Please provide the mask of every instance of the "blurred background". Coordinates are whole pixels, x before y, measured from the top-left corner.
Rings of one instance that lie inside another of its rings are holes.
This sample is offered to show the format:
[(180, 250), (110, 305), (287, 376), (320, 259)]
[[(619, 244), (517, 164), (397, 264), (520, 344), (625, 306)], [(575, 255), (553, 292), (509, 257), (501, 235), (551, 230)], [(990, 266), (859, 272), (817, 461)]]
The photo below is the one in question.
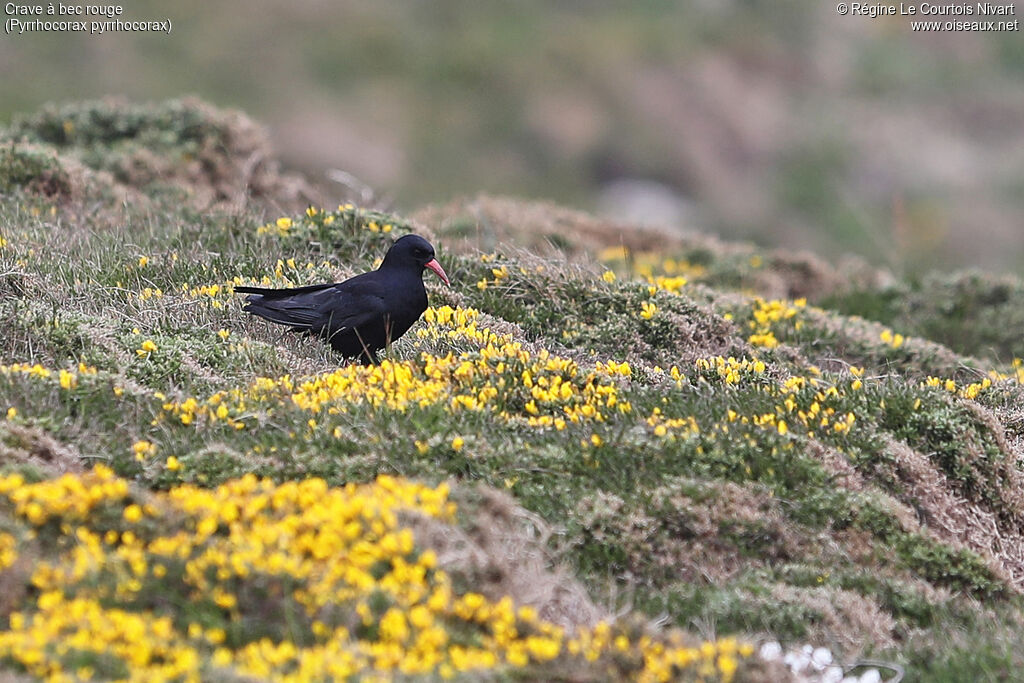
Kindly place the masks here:
[(120, 95), (142, 102), (193, 94), (220, 106), (240, 108), (269, 127), (274, 144), (287, 165), (325, 183), (329, 169), (344, 171), (384, 196), (401, 212), (482, 192), (551, 200), (601, 214), (833, 256), (852, 252), (905, 273), (950, 266), (1011, 270), (1024, 265), (1024, 35), (1020, 33), (913, 33), (907, 17), (839, 17), (832, 2), (735, 0), (669, 1), (409, 0), (160, 2), (127, 2), (122, 19), (172, 19), (172, 34), (123, 33), (100, 36), (34, 33), (0, 38), (0, 121), (54, 102)]

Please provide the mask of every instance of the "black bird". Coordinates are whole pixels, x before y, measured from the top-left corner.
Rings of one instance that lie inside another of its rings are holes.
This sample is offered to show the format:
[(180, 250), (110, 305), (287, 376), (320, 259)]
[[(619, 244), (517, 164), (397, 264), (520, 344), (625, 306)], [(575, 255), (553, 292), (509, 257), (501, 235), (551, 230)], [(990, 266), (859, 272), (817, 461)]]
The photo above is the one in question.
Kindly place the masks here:
[(432, 244), (417, 235), (405, 235), (393, 243), (377, 270), (355, 276), (343, 282), (282, 289), (235, 286), (234, 292), (249, 294), (243, 310), (275, 323), (289, 326), (293, 332), (315, 335), (327, 340), (335, 351), (348, 358), (358, 358), (366, 365), (379, 364), (377, 352), (404, 334), (427, 308), (427, 296), (422, 277), (425, 267), (434, 271), (445, 284), (450, 286), (449, 278), (436, 259)]

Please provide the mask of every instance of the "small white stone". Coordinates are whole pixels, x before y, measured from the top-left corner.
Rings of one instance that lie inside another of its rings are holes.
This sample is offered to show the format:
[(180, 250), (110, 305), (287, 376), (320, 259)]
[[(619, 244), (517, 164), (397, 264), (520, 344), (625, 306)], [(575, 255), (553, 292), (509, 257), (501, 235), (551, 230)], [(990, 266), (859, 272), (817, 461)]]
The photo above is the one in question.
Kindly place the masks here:
[(813, 654), (814, 650), (813, 646), (809, 644), (805, 644), (802, 648), (802, 652), (807, 655), (810, 656)]
[(832, 653), (826, 648), (820, 647), (813, 650), (811, 657), (813, 666), (819, 671), (832, 664), (833, 660)]
[(810, 666), (810, 657), (802, 652), (791, 652), (786, 655), (783, 661), (790, 669), (794, 673), (802, 673)]
[(882, 679), (880, 674), (877, 669), (869, 669), (861, 675), (859, 679), (859, 683), (881, 683)]
[(761, 658), (766, 661), (776, 661), (782, 654), (782, 646), (777, 642), (771, 641), (763, 644), (760, 649), (759, 654)]
[(820, 679), (821, 683), (841, 683), (844, 679), (843, 669), (838, 666), (828, 666), (822, 673)]

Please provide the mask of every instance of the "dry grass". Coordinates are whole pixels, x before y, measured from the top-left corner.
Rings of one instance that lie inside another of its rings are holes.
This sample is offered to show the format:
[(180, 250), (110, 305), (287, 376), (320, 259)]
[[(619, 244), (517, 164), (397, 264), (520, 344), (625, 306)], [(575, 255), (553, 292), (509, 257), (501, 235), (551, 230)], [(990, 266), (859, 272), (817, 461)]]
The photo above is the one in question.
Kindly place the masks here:
[(0, 467), (10, 468), (27, 465), (46, 477), (54, 477), (70, 472), (77, 473), (85, 470), (85, 465), (79, 452), (72, 446), (59, 442), (45, 431), (37, 427), (21, 425), (8, 421), (0, 422)]
[(533, 606), (542, 618), (574, 632), (578, 627), (591, 626), (612, 616), (594, 603), (585, 588), (568, 567), (559, 563), (551, 549), (552, 529), (543, 519), (520, 506), (508, 495), (494, 489), (459, 485), (453, 488), (453, 500), (457, 501), (466, 522), (460, 527), (454, 527), (423, 516), (410, 519), (410, 526), (415, 532), (418, 543), (437, 552), (439, 565), (467, 586), (494, 601), (509, 595), (517, 604)]

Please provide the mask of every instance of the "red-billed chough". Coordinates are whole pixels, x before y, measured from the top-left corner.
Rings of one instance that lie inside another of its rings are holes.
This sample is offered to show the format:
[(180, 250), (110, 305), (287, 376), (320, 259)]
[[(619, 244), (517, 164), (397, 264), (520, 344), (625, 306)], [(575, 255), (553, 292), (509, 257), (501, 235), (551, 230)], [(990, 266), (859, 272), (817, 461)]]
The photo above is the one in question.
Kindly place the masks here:
[(243, 310), (275, 323), (291, 326), (292, 331), (319, 336), (330, 342), (333, 349), (346, 357), (359, 357), (364, 364), (378, 364), (377, 352), (405, 333), (427, 308), (427, 296), (422, 277), (425, 268), (430, 268), (450, 287), (449, 279), (436, 259), (432, 245), (420, 236), (406, 235), (394, 242), (377, 270), (355, 276), (343, 282), (283, 289), (236, 286), (234, 292), (249, 294)]

